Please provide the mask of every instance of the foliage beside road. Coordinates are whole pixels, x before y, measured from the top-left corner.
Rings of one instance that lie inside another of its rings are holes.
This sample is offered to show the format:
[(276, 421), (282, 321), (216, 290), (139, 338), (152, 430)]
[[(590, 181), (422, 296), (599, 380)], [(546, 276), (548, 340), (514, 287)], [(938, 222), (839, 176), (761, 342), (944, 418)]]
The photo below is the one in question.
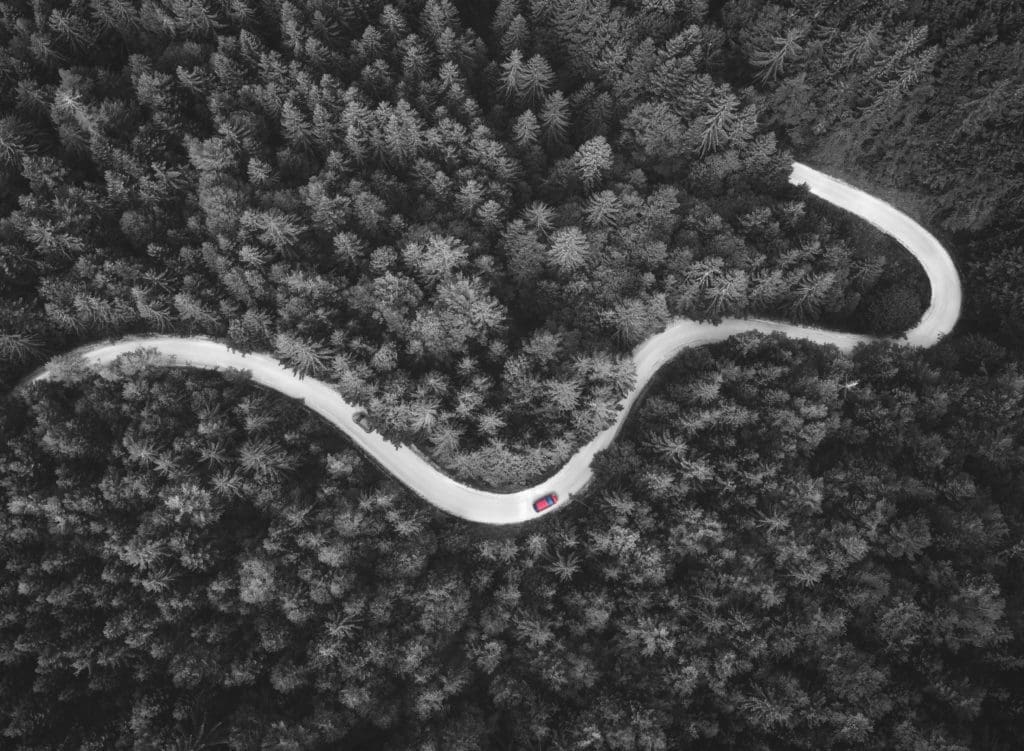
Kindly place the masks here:
[(1012, 748), (1023, 721), (1014, 697), (1020, 682), (1024, 518), (1016, 498), (1024, 457), (1014, 439), (1024, 422), (1020, 368), (1004, 358), (946, 342), (928, 353), (875, 344), (848, 357), (830, 348), (773, 337), (747, 335), (682, 356), (649, 393), (615, 446), (600, 456), (591, 492), (542, 524), (502, 532), (434, 512), (374, 467), (331, 428), (280, 397), (213, 374), (118, 365), (117, 379), (87, 374), (32, 386), (3, 425), (0, 536), (4, 575), (0, 584), (0, 730), (18, 748), (221, 747), (455, 749), (581, 748), (769, 747), (807, 748)]
[(761, 121), (762, 102), (755, 90), (722, 81), (725, 37), (699, 4), (504, 3), (484, 23), (470, 28), (451, 2), (203, 3), (105, 0), (62, 7), (15, 2), (0, 17), (6, 43), (0, 61), (0, 330), (0, 383), (9, 383), (51, 355), (106, 336), (145, 332), (210, 335), (244, 351), (273, 352), (299, 372), (336, 381), (351, 400), (365, 405), (391, 440), (417, 445), (464, 481), (504, 486), (535, 480), (610, 423), (623, 378), (621, 356), (674, 316), (710, 319), (749, 314), (881, 332), (915, 316), (930, 293), (917, 265), (889, 240), (787, 185), (791, 155)]

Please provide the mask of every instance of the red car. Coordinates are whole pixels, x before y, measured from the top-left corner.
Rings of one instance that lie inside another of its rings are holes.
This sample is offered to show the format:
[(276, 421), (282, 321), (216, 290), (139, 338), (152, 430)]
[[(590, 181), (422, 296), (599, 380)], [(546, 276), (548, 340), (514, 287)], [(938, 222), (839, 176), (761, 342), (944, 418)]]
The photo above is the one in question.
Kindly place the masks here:
[(558, 501), (558, 497), (556, 493), (551, 493), (535, 501), (533, 505), (535, 512), (541, 512), (555, 505)]

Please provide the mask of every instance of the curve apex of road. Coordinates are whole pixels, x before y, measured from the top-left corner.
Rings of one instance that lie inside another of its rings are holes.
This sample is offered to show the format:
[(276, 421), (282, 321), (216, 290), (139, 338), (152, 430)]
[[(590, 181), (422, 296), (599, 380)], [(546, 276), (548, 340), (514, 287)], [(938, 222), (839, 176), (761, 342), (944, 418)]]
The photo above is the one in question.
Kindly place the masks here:
[[(625, 399), (616, 422), (577, 451), (551, 478), (531, 487), (507, 493), (476, 489), (450, 478), (409, 447), (393, 445), (377, 432), (365, 432), (353, 419), (363, 408), (346, 402), (332, 385), (313, 378), (299, 378), (269, 354), (242, 354), (219, 342), (203, 337), (142, 336), (80, 347), (72, 352), (92, 364), (103, 365), (139, 348), (156, 349), (158, 365), (219, 370), (234, 369), (250, 371), (254, 382), (304, 402), (306, 406), (346, 433), (352, 441), (408, 488), (439, 509), (470, 521), (495, 525), (520, 523), (562, 508), (590, 482), (595, 454), (611, 445), (645, 387), (660, 368), (684, 349), (720, 341), (744, 332), (778, 333), (831, 345), (848, 352), (858, 345), (878, 338), (766, 320), (729, 318), (716, 325), (681, 318), (637, 347), (633, 354), (637, 375), (635, 385)], [(952, 330), (959, 318), (962, 299), (960, 279), (952, 259), (938, 240), (916, 222), (892, 206), (844, 182), (799, 163), (794, 163), (789, 182), (807, 186), (812, 194), (862, 218), (897, 240), (922, 264), (931, 285), (931, 302), (918, 324), (899, 342), (909, 346), (931, 347)], [(554, 492), (561, 502), (546, 513), (536, 514), (531, 506), (539, 497)], [(46, 379), (52, 374), (49, 365), (30, 375), (23, 383)]]

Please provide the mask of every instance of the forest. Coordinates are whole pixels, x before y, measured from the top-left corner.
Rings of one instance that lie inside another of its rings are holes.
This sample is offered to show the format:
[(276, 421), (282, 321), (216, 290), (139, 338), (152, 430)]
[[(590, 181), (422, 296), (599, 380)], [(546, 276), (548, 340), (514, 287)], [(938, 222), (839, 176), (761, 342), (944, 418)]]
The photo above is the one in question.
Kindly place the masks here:
[[(1024, 510), (1021, 506), (1024, 320), (1024, 8), (1014, 1), (643, 0), (7, 0), (0, 9), (0, 748), (22, 749), (367, 749), (452, 750), (871, 749), (965, 751), (1015, 749), (1024, 730)], [(331, 382), (391, 440), (416, 446), (453, 477), (480, 487), (520, 488), (545, 477), (613, 420), (633, 377), (629, 351), (671, 319), (756, 316), (895, 337), (919, 318), (931, 294), (921, 269), (888, 237), (787, 183), (794, 158), (822, 167), (895, 201), (951, 249), (964, 278), (966, 314), (956, 331), (928, 351), (882, 341), (845, 355), (830, 347), (753, 334), (684, 353), (658, 377), (613, 447), (597, 456), (593, 486), (560, 513), (517, 528), (483, 528), (437, 512), (384, 473), (320, 418), (235, 374), (159, 369), (141, 352), (99, 370), (65, 362), (53, 380), (14, 388), (33, 369), (77, 345), (139, 332), (210, 336), (244, 352), (272, 352), (296, 372)]]
[[(756, 93), (716, 79), (725, 65), (722, 31), (699, 23), (699, 6), (658, 13), (609, 5), (598, 18), (569, 3), (503, 4), (478, 34), (449, 2), (382, 6), (361, 2), (255, 8), (231, 4), (214, 14), (197, 1), (167, 6), (148, 1), (136, 9), (126, 4), (8, 10), (1, 145), (9, 188), (0, 231), (1, 351), (6, 382), (74, 344), (134, 331), (209, 335), (242, 350), (275, 352), (298, 371), (335, 381), (393, 440), (417, 445), (454, 475), (470, 482), (502, 486), (539, 479), (609, 422), (623, 384), (622, 356), (673, 316), (713, 319), (750, 313), (896, 333), (915, 321), (929, 292), (917, 265), (877, 233), (857, 237), (844, 218), (786, 184), (791, 156), (759, 121)], [(618, 39), (622, 60), (610, 66), (600, 40)]]

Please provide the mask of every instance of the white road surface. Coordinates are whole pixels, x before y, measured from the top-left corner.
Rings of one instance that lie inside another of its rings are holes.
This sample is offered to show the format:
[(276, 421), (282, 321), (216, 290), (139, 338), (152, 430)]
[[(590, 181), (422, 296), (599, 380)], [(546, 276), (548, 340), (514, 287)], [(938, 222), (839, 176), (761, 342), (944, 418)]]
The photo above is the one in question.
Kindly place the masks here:
[[(157, 349), (162, 364), (178, 367), (249, 370), (254, 382), (299, 400), (341, 430), (408, 488), (438, 508), (463, 519), (486, 524), (514, 524), (538, 517), (531, 506), (537, 498), (552, 492), (559, 494), (559, 504), (540, 515), (560, 510), (590, 482), (594, 456), (613, 442), (640, 393), (659, 369), (686, 348), (717, 342), (747, 331), (774, 332), (850, 350), (860, 343), (872, 341), (872, 337), (757, 319), (727, 319), (717, 325), (679, 319), (635, 349), (637, 381), (615, 423), (584, 446), (552, 477), (530, 488), (510, 493), (491, 492), (463, 485), (442, 473), (407, 447), (395, 447), (376, 432), (368, 433), (356, 425), (353, 418), (362, 408), (344, 401), (331, 385), (312, 378), (300, 379), (270, 355), (237, 353), (218, 341), (197, 337), (186, 338), (159, 336), (134, 337), (80, 348), (75, 352), (96, 365), (108, 363), (121, 355), (142, 348)], [(923, 265), (931, 285), (932, 302), (917, 325), (898, 341), (909, 346), (929, 347), (954, 328), (960, 314), (962, 295), (959, 276), (950, 256), (936, 238), (910, 218), (887, 203), (841, 181), (796, 162), (789, 181), (808, 186), (812, 194), (861, 217), (901, 243)], [(26, 380), (31, 381), (48, 378), (51, 370), (44, 368)]]

